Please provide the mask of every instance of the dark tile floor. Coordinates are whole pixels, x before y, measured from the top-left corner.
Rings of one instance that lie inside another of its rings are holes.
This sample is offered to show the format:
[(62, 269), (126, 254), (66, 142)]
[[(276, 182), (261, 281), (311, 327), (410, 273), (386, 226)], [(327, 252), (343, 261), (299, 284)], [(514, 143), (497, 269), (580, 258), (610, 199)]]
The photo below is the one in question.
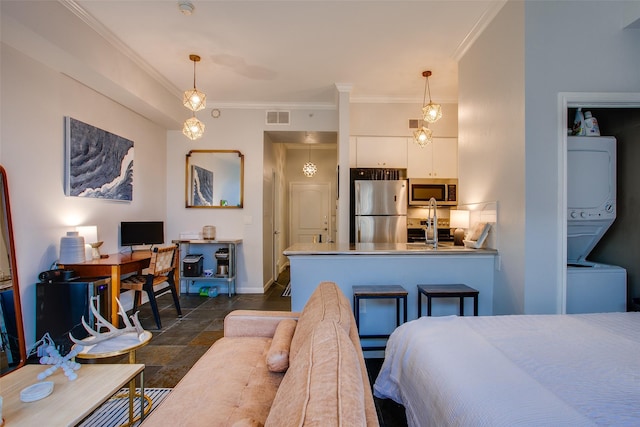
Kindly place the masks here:
[[(140, 307), (139, 318), (144, 328), (154, 333), (152, 339), (148, 345), (136, 351), (136, 362), (145, 364), (144, 382), (146, 387), (170, 388), (175, 386), (191, 367), (208, 349), (215, 341), (223, 336), (223, 319), (230, 311), (239, 309), (274, 310), (291, 310), (290, 298), (280, 296), (285, 287), (279, 283), (288, 283), (288, 272), (286, 271), (264, 295), (256, 294), (239, 294), (230, 298), (225, 294), (219, 294), (215, 299), (192, 294), (188, 295), (183, 293), (179, 298), (183, 314), (182, 318), (177, 318), (171, 297), (167, 294), (160, 296), (158, 300), (162, 323), (162, 330), (157, 330), (149, 305), (145, 304)], [(403, 407), (391, 401), (376, 399), (378, 413), (382, 427), (405, 427), (406, 423)], [(382, 359), (366, 359), (372, 385), (382, 362)], [(102, 361), (108, 363), (127, 363), (126, 356)]]

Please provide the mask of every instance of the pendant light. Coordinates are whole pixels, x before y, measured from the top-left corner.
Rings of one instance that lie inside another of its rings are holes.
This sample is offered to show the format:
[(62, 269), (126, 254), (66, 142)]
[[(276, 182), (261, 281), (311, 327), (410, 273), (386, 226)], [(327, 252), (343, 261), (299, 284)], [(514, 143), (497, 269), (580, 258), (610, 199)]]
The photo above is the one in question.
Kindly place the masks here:
[[(431, 99), (429, 82), (429, 78), (433, 73), (430, 71), (425, 71), (421, 74), (426, 78), (425, 87), (425, 95), (423, 99), (423, 107), (422, 109), (424, 122), (434, 123), (442, 117), (442, 113), (440, 104), (433, 103)], [(429, 103), (425, 105), (426, 96), (427, 88), (429, 93)]]
[(432, 131), (426, 126), (426, 122), (423, 121), (422, 127), (414, 132), (414, 142), (423, 149), (427, 145), (432, 142)]
[(309, 149), (309, 153), (308, 162), (305, 163), (302, 170), (304, 175), (307, 177), (313, 177), (317, 172), (317, 166), (313, 163), (310, 160), (310, 147)]
[(183, 125), (183, 134), (192, 140), (200, 139), (203, 136), (205, 125), (195, 117), (195, 112), (200, 110), (206, 107), (206, 95), (202, 92), (196, 89), (196, 63), (200, 61), (200, 56), (191, 53), (188, 58), (194, 63), (194, 88), (184, 92), (183, 101), (184, 106), (193, 112), (192, 117), (186, 120)]
[(195, 112), (194, 115), (190, 118), (185, 121), (183, 127), (183, 134), (192, 140), (200, 139), (203, 136), (205, 125), (195, 117)]
[(183, 105), (187, 108), (194, 112), (204, 109), (206, 106), (206, 96), (203, 92), (199, 91), (196, 87), (196, 63), (200, 61), (200, 56), (194, 54), (190, 54), (189, 58), (194, 64), (194, 78), (193, 89), (185, 90), (183, 97)]

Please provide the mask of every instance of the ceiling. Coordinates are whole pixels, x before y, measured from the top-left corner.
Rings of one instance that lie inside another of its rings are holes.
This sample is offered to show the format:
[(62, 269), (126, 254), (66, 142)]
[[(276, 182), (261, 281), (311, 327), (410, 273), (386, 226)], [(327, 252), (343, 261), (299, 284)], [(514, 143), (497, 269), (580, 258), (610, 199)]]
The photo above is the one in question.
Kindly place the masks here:
[(434, 72), (429, 82), (434, 102), (447, 103), (457, 101), (458, 60), (503, 4), (504, 0), (348, 1), (296, 0), (292, 1), (192, 0), (194, 8), (192, 15), (181, 14), (178, 1), (166, 0), (119, 1), (111, 0), (59, 0), (103, 35), (148, 67), (176, 96), (193, 85), (193, 65), (188, 54), (198, 54), (202, 59), (196, 66), (197, 88), (207, 94), (208, 107), (304, 105), (335, 106), (336, 84), (350, 88), (350, 102), (422, 102), (425, 81), (421, 74), (425, 69)]

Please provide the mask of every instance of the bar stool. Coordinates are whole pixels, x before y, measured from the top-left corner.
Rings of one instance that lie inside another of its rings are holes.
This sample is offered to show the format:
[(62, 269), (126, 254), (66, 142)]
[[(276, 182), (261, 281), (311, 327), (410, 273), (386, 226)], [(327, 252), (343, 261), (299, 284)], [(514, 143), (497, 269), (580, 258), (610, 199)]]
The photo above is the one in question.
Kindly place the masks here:
[[(352, 287), (353, 292), (354, 314), (356, 324), (359, 332), (360, 309), (360, 300), (365, 299), (395, 299), (396, 303), (396, 326), (400, 326), (400, 303), (403, 303), (403, 323), (407, 321), (407, 297), (408, 293), (401, 285), (361, 285)], [(359, 338), (364, 339), (381, 339), (388, 338), (389, 334), (359, 334)], [(386, 346), (374, 346), (364, 347), (363, 345), (362, 350), (384, 350)]]
[(427, 316), (431, 316), (432, 310), (432, 298), (459, 298), (460, 316), (464, 316), (464, 297), (473, 297), (474, 301), (474, 316), (478, 316), (478, 297), (479, 291), (464, 284), (444, 284), (434, 285), (424, 284), (422, 285), (417, 285), (418, 293), (418, 319), (422, 314), (422, 295), (427, 296)]

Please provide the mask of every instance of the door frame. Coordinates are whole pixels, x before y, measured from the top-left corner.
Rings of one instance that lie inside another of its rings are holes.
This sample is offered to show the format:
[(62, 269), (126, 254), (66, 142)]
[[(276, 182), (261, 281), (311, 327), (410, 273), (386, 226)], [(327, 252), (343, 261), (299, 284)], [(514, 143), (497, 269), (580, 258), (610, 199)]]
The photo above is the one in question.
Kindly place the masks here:
[(566, 314), (567, 269), (567, 151), (568, 142), (566, 127), (568, 120), (568, 108), (573, 107), (587, 106), (593, 108), (640, 108), (640, 92), (634, 93), (600, 93), (578, 92), (559, 92), (558, 97), (558, 120), (557, 124), (558, 146), (558, 175), (561, 179), (562, 185), (558, 186), (558, 193), (557, 198), (560, 209), (559, 215), (560, 227), (561, 232), (557, 236), (556, 245), (561, 256), (561, 262), (556, 273), (557, 277), (558, 289), (558, 302), (557, 313)]

